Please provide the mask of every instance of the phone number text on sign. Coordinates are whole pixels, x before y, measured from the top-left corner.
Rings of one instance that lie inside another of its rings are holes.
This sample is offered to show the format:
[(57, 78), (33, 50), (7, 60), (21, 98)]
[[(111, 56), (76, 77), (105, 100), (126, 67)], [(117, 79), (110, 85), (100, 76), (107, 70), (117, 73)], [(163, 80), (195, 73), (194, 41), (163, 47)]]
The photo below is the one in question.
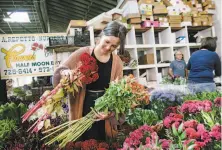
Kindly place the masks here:
[(54, 67), (53, 66), (51, 67), (47, 67), (31, 68), (15, 69), (8, 69), (4, 70), (4, 76), (17, 75), (25, 75), (29, 74), (44, 73), (49, 73), (54, 71)]

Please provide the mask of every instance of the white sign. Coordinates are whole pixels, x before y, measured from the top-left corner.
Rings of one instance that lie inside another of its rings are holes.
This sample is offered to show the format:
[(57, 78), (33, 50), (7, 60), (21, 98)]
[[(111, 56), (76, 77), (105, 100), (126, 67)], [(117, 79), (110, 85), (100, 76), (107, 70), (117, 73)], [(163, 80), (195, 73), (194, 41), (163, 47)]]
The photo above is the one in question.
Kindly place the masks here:
[(22, 35), (18, 34), (19, 35), (8, 34), (0, 35), (0, 62), (1, 78), (4, 79), (8, 79), (13, 77), (26, 76), (43, 76), (52, 75), (54, 70), (54, 64), (55, 62), (56, 64), (55, 65), (60, 64), (61, 61), (54, 62), (53, 59), (53, 52), (45, 49), (49, 44), (49, 37), (65, 38), (66, 34), (64, 33), (47, 33), (45, 34), (26, 34)]

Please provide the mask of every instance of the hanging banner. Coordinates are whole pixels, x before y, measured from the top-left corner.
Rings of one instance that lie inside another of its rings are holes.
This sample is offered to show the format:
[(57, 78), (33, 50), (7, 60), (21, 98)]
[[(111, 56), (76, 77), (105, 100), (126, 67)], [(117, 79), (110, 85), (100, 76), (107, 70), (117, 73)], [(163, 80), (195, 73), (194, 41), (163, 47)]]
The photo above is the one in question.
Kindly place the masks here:
[(26, 34), (22, 35), (18, 34), (19, 35), (8, 34), (0, 35), (0, 61), (1, 79), (8, 79), (13, 77), (26, 76), (45, 76), (52, 75), (54, 71), (54, 64), (56, 65), (60, 64), (61, 61), (54, 62), (53, 57), (53, 52), (54, 51), (50, 50), (51, 51), (44, 49), (49, 46), (49, 37), (64, 38), (65, 38), (66, 34), (64, 33), (47, 33), (43, 34)]

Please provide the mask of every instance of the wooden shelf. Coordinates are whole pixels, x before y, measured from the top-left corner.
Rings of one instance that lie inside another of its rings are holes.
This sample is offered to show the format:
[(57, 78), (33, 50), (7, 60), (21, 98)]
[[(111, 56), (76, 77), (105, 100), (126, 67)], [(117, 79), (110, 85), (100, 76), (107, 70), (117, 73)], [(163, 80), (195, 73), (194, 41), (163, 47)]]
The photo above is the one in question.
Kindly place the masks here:
[(144, 69), (155, 68), (157, 66), (154, 64), (148, 64), (144, 65), (139, 65), (138, 68), (140, 69)]
[(160, 68), (169, 67), (170, 65), (170, 63), (160, 63), (162, 64), (157, 64), (157, 67)]
[(55, 46), (49, 46), (45, 48), (48, 50), (54, 50), (56, 52), (71, 52), (76, 50), (82, 47), (78, 47), (73, 45), (57, 45)]

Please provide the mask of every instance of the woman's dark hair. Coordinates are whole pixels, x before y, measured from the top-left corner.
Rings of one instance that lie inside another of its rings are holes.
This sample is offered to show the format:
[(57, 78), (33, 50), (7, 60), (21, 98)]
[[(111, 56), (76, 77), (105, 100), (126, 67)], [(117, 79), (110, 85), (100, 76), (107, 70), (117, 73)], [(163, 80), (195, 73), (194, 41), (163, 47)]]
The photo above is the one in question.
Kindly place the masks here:
[(201, 40), (201, 44), (200, 49), (206, 49), (210, 51), (214, 51), (213, 52), (215, 51), (217, 46), (216, 41), (217, 43), (217, 37), (207, 37), (202, 39)]
[(120, 47), (119, 54), (124, 54), (125, 40), (127, 32), (127, 30), (125, 26), (121, 23), (116, 21), (111, 21), (113, 22), (109, 22), (103, 30), (102, 33), (102, 35), (108, 36), (112, 36), (119, 37), (120, 39)]

